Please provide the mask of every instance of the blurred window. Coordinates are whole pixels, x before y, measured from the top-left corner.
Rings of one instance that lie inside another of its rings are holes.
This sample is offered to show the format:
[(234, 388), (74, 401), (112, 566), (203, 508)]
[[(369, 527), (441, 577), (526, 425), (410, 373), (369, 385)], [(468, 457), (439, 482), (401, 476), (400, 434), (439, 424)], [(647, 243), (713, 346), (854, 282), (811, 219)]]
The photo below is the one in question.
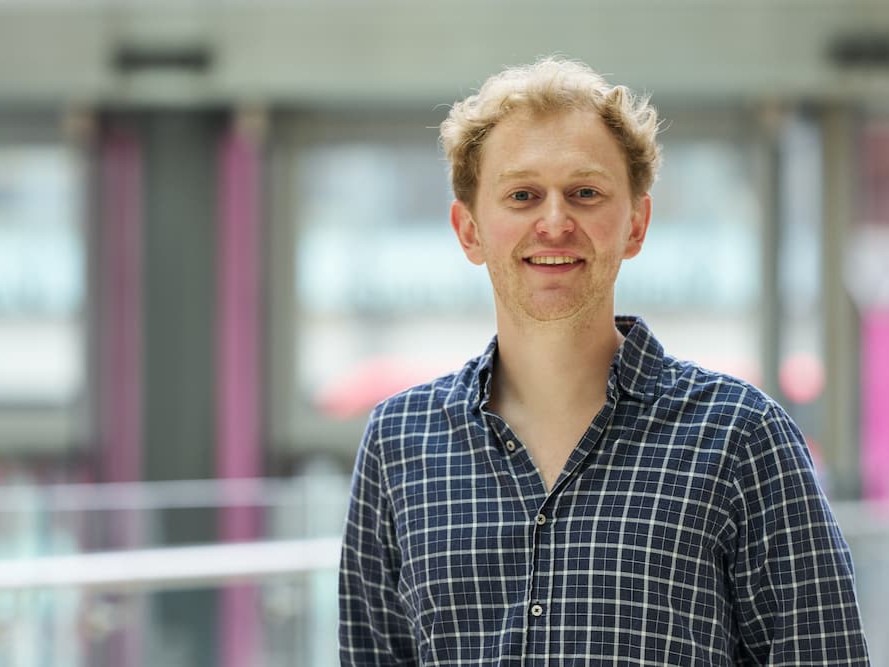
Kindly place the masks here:
[(0, 143), (0, 439), (6, 447), (29, 446), (38, 442), (55, 447), (67, 445), (70, 429), (60, 425), (71, 416), (67, 412), (83, 395), (85, 380), (84, 316), (86, 292), (86, 242), (82, 216), (82, 168), (76, 151), (58, 142), (18, 142), (13, 139)]
[(654, 213), (642, 253), (623, 265), (616, 292), (616, 311), (641, 314), (670, 353), (757, 383), (762, 381), (762, 321), (763, 213), (760, 202), (757, 144), (741, 134), (748, 125), (744, 118), (704, 117), (666, 114), (670, 121), (661, 137), (665, 160), (652, 192)]
[[(306, 407), (310, 420), (363, 422), (371, 406), (394, 392), (459, 367), (469, 357), (481, 353), (493, 332), (492, 304), (485, 270), (467, 263), (449, 225), (450, 194), (446, 169), (437, 145), (436, 123), (419, 120), (402, 125), (368, 125), (349, 129), (322, 142), (310, 139), (299, 143), (293, 175), (297, 232), (294, 280), (298, 326), (295, 372), (300, 403)], [(305, 132), (308, 137), (319, 137), (317, 132)]]
[[(449, 225), (448, 214), (451, 197), (446, 164), (437, 146), (437, 119), (409, 119), (402, 123), (304, 123), (295, 136), (290, 184), (295, 199), (290, 212), (296, 226), (293, 283), (295, 408), (290, 412), (292, 438), (300, 449), (333, 446), (353, 452), (368, 412), (375, 402), (402, 388), (458, 367), (469, 357), (481, 352), (494, 331), (493, 306), (486, 271), (466, 261)], [(761, 377), (761, 278), (763, 227), (755, 146), (735, 119), (707, 122), (679, 117), (664, 135), (666, 160), (654, 193), (654, 217), (643, 254), (625, 264), (618, 284), (617, 311), (642, 314), (671, 352), (758, 382)]]

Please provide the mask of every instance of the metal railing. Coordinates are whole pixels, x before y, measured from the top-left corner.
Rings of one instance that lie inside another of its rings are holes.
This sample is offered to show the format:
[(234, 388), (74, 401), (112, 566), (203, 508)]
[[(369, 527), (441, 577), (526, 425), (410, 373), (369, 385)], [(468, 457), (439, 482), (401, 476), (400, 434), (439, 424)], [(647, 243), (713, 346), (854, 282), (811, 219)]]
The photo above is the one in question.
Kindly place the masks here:
[[(245, 584), (256, 592), (256, 614), (263, 633), (255, 662), (266, 667), (281, 665), (335, 666), (336, 576), (340, 545), (339, 532), (348, 491), (348, 478), (317, 476), (295, 480), (182, 481), (98, 486), (72, 485), (30, 489), (9, 487), (0, 490), (0, 521), (23, 537), (33, 530), (46, 531), (56, 518), (73, 516), (154, 515), (175, 510), (255, 507), (264, 512), (266, 534), (254, 542), (195, 544), (184, 546), (156, 546), (148, 536), (134, 549), (77, 553), (40, 552), (35, 546), (0, 559), (0, 665), (67, 665), (77, 667), (96, 664), (91, 656), (56, 662), (61, 648), (83, 644), (79, 634), (87, 626), (92, 642), (113, 641), (114, 633), (126, 626), (151, 645), (141, 651), (150, 657), (137, 664), (191, 665), (186, 649), (178, 661), (150, 625), (157, 622), (146, 601), (154, 596), (193, 590), (225, 591)], [(889, 612), (889, 506), (885, 503), (834, 503), (834, 509), (855, 559), (859, 597), (875, 667), (889, 666), (889, 637), (881, 629)], [(143, 521), (140, 530), (152, 532), (159, 518)], [(54, 639), (43, 639), (46, 627), (53, 627)]]
[(336, 538), (314, 539), (176, 547), (56, 556), (0, 561), (0, 592), (60, 588), (72, 588), (84, 592), (140, 592), (173, 589), (177, 590), (259, 580), (278, 575), (288, 575), (334, 570), (338, 564), (340, 540)]
[[(0, 667), (144, 667), (161, 663), (167, 667), (293, 666), (324, 667), (336, 665), (336, 567), (349, 479), (322, 464), (294, 478), (167, 481), (138, 483), (38, 485), (22, 477), (0, 486)], [(231, 659), (232, 640), (240, 658)]]

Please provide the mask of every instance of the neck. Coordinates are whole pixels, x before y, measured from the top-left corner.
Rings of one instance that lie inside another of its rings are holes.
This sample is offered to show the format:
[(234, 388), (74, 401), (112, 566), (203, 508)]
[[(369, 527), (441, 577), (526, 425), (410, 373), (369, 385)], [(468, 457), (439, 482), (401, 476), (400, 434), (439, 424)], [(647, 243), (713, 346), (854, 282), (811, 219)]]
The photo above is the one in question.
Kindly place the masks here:
[(533, 322), (520, 322), (498, 317), (498, 359), (494, 377), (494, 407), (509, 405), (533, 412), (573, 412), (572, 408), (580, 409), (604, 400), (610, 364), (623, 338), (614, 325), (613, 311), (609, 311), (583, 321)]

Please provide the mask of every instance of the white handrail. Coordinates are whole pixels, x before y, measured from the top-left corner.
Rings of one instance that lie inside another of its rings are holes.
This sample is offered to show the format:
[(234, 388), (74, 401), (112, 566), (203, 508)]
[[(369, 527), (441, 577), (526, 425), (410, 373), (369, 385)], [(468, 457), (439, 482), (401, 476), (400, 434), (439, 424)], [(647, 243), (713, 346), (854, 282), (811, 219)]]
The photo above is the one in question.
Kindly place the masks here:
[(42, 557), (19, 560), (0, 560), (0, 591), (21, 591), (50, 588), (76, 588), (81, 590), (118, 592), (193, 588), (229, 583), (254, 581), (260, 578), (336, 569), (339, 557), (340, 541), (337, 537), (313, 539), (221, 544)]
[(89, 484), (85, 483), (41, 486), (25, 484), (0, 486), (0, 514), (36, 510), (70, 513), (88, 511), (126, 510), (152, 510), (182, 508), (244, 506), (272, 506), (293, 502), (309, 484), (322, 487), (339, 483), (348, 486), (348, 477), (321, 474), (304, 478), (245, 478)]

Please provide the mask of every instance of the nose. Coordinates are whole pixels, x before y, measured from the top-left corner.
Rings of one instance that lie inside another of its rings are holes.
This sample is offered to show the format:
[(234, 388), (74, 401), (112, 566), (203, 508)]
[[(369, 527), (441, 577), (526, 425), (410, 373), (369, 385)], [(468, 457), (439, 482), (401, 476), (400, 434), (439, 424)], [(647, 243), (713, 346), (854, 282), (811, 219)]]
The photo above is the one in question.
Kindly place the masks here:
[(555, 237), (574, 231), (575, 224), (568, 208), (567, 202), (560, 196), (550, 195), (541, 210), (541, 217), (537, 222), (535, 227), (538, 234)]

